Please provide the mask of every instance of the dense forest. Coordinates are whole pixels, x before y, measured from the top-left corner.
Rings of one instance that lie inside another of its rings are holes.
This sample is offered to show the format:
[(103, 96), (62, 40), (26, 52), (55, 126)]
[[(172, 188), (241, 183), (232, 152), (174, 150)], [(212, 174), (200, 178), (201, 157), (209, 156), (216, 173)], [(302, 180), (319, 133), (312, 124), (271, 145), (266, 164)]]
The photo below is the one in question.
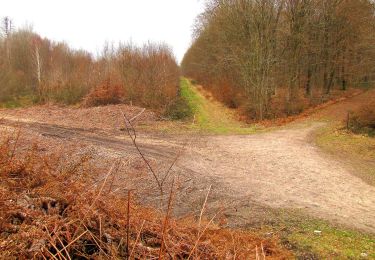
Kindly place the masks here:
[(375, 3), (369, 0), (219, 0), (208, 1), (205, 12), (197, 19), (194, 42), (183, 59), (182, 66), (184, 74), (194, 79), (212, 91), (215, 96), (231, 107), (239, 107), (250, 117), (259, 119), (276, 117), (298, 113), (308, 106), (315, 105), (328, 99), (333, 91), (345, 90), (349, 87), (369, 87), (374, 80), (375, 64)]
[(123, 43), (115, 47), (109, 44), (105, 46), (99, 57), (94, 57), (86, 51), (78, 50), (73, 50), (65, 43), (54, 42), (41, 37), (28, 27), (18, 29), (14, 29), (10, 18), (2, 18), (0, 45), (0, 102), (13, 106), (23, 105), (23, 103), (45, 103), (50, 102), (54, 103), (71, 104), (81, 103), (85, 105), (97, 105), (122, 102), (135, 104), (152, 108), (156, 110), (163, 110), (170, 100), (175, 98), (178, 88), (180, 72), (171, 48), (165, 44), (148, 43), (142, 46), (137, 46), (131, 43)]

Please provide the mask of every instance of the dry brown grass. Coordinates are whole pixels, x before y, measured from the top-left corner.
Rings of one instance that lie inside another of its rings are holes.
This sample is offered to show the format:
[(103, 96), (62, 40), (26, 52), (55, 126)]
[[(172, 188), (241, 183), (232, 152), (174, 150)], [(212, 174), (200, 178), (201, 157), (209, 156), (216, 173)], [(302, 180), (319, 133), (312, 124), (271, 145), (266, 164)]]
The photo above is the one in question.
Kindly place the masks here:
[[(94, 178), (95, 170), (90, 165), (91, 156), (89, 154), (79, 155), (71, 151), (53, 153), (39, 149), (37, 144), (25, 147), (18, 134), (15, 137), (8, 137), (0, 141), (0, 208), (0, 258), (5, 259), (13, 258), (64, 259), (88, 258), (93, 259), (111, 259), (115, 258), (148, 259), (158, 258), (177, 259), (193, 258), (208, 259), (242, 259), (259, 257), (263, 260), (263, 254), (269, 259), (281, 259), (290, 257), (290, 253), (281, 247), (276, 240), (264, 240), (253, 233), (222, 229), (204, 220), (199, 225), (191, 218), (177, 221), (170, 216), (170, 208), (167, 214), (140, 206), (135, 200), (116, 195), (112, 191), (111, 180), (118, 168), (116, 162), (102, 178)], [(169, 208), (173, 206), (173, 190), (171, 190)]]

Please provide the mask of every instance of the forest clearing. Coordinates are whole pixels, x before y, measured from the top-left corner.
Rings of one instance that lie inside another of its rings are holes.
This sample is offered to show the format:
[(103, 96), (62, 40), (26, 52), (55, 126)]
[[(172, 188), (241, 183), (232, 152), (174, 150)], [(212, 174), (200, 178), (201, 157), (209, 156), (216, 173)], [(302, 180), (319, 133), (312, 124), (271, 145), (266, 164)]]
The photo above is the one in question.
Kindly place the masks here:
[[(90, 6), (109, 14), (94, 36), (90, 30), (77, 31), (81, 24), (70, 26), (69, 33), (79, 33), (80, 37), (66, 36), (67, 43), (47, 33), (37, 33), (31, 25), (15, 26), (12, 17), (2, 15), (0, 30), (0, 259), (311, 259), (375, 259), (375, 2), (370, 0), (205, 0), (198, 12), (196, 1), (184, 0), (177, 4), (171, 0), (146, 3), (154, 12), (141, 15), (145, 21), (155, 21), (144, 26), (132, 15), (140, 14), (145, 2), (116, 4), (118, 11), (93, 1)], [(181, 48), (180, 35), (168, 30), (172, 17), (166, 5), (180, 14), (175, 23), (191, 33), (190, 43)], [(106, 41), (95, 55), (92, 47), (76, 48), (72, 44), (85, 38), (98, 44), (110, 34), (115, 39), (122, 29), (125, 37), (117, 43)], [(8, 3), (9, 12), (16, 16), (19, 10)], [(93, 23), (97, 21), (89, 11), (84, 17)], [(163, 35), (167, 32), (173, 38), (157, 38), (153, 32)], [(151, 36), (133, 41), (132, 36)], [(45, 19), (43, 12), (32, 19)], [(124, 21), (121, 30), (118, 23), (110, 19)], [(76, 10), (86, 8), (79, 3)], [(52, 24), (59, 20), (47, 18)]]

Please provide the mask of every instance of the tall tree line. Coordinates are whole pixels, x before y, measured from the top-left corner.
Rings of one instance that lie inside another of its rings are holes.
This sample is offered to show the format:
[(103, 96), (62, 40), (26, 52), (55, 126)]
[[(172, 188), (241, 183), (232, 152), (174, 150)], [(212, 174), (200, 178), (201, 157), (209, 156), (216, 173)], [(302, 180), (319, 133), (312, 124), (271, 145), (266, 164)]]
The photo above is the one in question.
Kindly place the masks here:
[(212, 90), (217, 97), (231, 106), (244, 108), (250, 116), (259, 119), (300, 112), (304, 107), (321, 102), (330, 95), (333, 90), (340, 89), (345, 90), (350, 86), (357, 86), (361, 84), (370, 84), (375, 78), (375, 6), (373, 1), (366, 0), (208, 0), (205, 12), (199, 16), (196, 25), (194, 42), (183, 59), (182, 66), (184, 74), (199, 81)]
[[(40, 36), (28, 27), (18, 29), (14, 28), (9, 18), (3, 18), (0, 28), (0, 103), (8, 102), (27, 97), (32, 102), (41, 103), (50, 102), (68, 104), (75, 104), (85, 100), (86, 96), (98, 89), (97, 94), (89, 96), (100, 98), (100, 93), (110, 96), (114, 94), (120, 94), (116, 99), (109, 99), (163, 110), (168, 103), (175, 98), (178, 90), (180, 71), (173, 53), (168, 45), (156, 43), (148, 43), (143, 46), (137, 46), (130, 43), (120, 44), (115, 47), (108, 44), (104, 47), (102, 53), (96, 57), (85, 51), (71, 49), (66, 43), (54, 42)], [(110, 93), (111, 90), (115, 90), (111, 85), (117, 85), (116, 93)]]
[(41, 38), (38, 34), (34, 33), (31, 28), (22, 28), (17, 30), (6, 26), (10, 18), (4, 18), (0, 44), (0, 102), (12, 100), (18, 97), (27, 96), (31, 97), (33, 102), (38, 102), (57, 101), (68, 104), (77, 102), (88, 90), (95, 80), (93, 71), (94, 69), (94, 61), (90, 54), (84, 51), (78, 51), (70, 49), (65, 43), (56, 43), (49, 40)]

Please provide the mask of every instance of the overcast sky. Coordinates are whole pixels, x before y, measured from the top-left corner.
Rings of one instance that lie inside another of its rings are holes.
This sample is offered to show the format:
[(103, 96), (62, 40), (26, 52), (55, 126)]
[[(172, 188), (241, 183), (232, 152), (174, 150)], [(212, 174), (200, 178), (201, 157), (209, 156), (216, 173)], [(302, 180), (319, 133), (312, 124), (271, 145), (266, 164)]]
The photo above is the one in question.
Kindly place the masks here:
[(13, 21), (16, 29), (26, 24), (32, 25), (35, 31), (43, 37), (58, 41), (64, 41), (74, 48), (87, 50), (94, 54), (99, 53), (105, 42), (133, 41), (140, 44), (148, 41), (165, 42), (172, 47), (177, 58), (180, 61), (191, 42), (192, 27), (196, 16), (203, 11), (204, 1), (199, 0), (76, 0), (10, 0), (2, 2), (0, 9), (0, 17), (9, 16)]

